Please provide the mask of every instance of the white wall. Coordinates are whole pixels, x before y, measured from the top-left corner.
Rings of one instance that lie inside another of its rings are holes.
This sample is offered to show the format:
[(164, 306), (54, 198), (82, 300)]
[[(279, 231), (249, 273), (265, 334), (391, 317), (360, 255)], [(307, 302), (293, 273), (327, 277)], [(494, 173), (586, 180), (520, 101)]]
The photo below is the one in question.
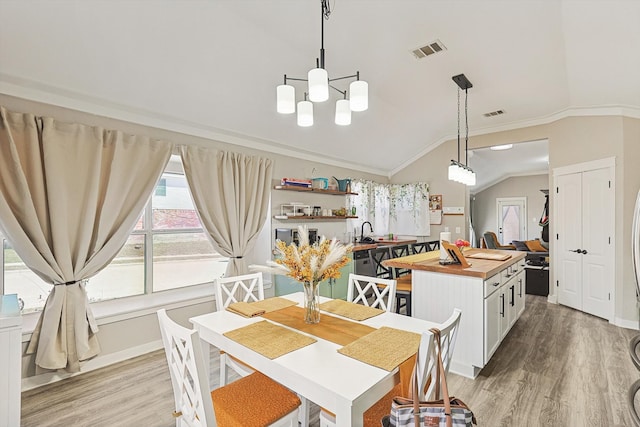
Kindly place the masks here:
[(545, 195), (539, 190), (548, 188), (549, 179), (548, 174), (512, 177), (506, 179), (470, 197), (475, 201), (472, 205), (474, 226), (478, 235), (482, 236), (486, 231), (494, 231), (497, 235), (497, 224), (496, 199), (504, 197), (526, 197), (527, 211), (527, 238), (522, 240), (529, 240), (541, 237), (542, 228), (538, 225), (545, 201)]
[[(417, 182), (424, 182), (429, 183), (429, 190), (431, 195), (438, 194), (442, 195), (443, 207), (463, 207), (467, 213), (468, 192), (465, 185), (448, 181), (448, 169), (451, 159), (456, 158), (456, 146), (452, 140), (439, 146), (395, 174), (391, 178), (391, 183), (398, 184)], [(441, 225), (431, 225), (431, 236), (426, 240), (438, 240), (441, 231), (451, 231), (453, 241), (459, 238), (469, 238), (466, 229), (466, 215), (443, 215)]]
[[(568, 117), (546, 124), (519, 128), (511, 130), (472, 136), (469, 141), (470, 149), (482, 148), (500, 144), (517, 143), (545, 139), (549, 139), (549, 169), (612, 157), (616, 158), (615, 230), (616, 250), (615, 279), (615, 324), (638, 328), (638, 312), (635, 306), (635, 286), (633, 278), (633, 269), (629, 252), (633, 201), (640, 185), (640, 169), (637, 165), (637, 160), (640, 156), (640, 119), (620, 116), (586, 116)], [(392, 177), (392, 182), (409, 177), (434, 174), (432, 168), (439, 168), (440, 179), (429, 180), (442, 186), (445, 199), (459, 200), (465, 197), (466, 189), (452, 184), (448, 185), (442, 182), (447, 178), (444, 170), (455, 150), (455, 141), (450, 140), (415, 161)], [(553, 218), (550, 220), (550, 235), (553, 235)], [(550, 251), (554, 250), (554, 242), (551, 238)], [(555, 273), (552, 269), (551, 273), (553, 282)]]
[[(322, 163), (257, 150), (220, 141), (216, 141), (126, 122), (8, 96), (0, 93), (0, 104), (12, 111), (27, 112), (37, 115), (53, 117), (57, 120), (84, 124), (119, 130), (127, 133), (143, 135), (170, 141), (176, 144), (189, 144), (267, 157), (274, 160), (274, 178), (289, 177), (331, 176), (369, 179), (381, 182), (389, 182), (386, 176), (355, 171)], [(162, 307), (157, 306), (140, 315), (128, 315), (126, 319), (100, 324), (99, 338), (102, 350), (99, 355), (86, 366), (99, 366), (119, 361), (123, 357), (131, 357), (160, 347), (160, 336), (154, 311)], [(208, 301), (195, 304), (186, 304), (169, 312), (171, 316), (175, 316), (186, 324), (186, 319), (214, 310), (213, 294)], [(253, 252), (248, 258), (248, 263), (264, 263), (265, 259), (270, 259), (274, 233), (270, 231), (270, 238), (263, 237)], [(23, 368), (23, 378), (27, 378), (26, 383), (34, 383), (40, 380), (47, 381), (52, 378), (62, 378), (56, 374), (46, 374), (34, 380), (35, 368), (32, 355), (24, 355), (22, 360)], [(323, 233), (340, 237), (346, 230), (346, 221), (317, 224)], [(272, 203), (272, 211), (279, 210), (279, 205), (283, 200), (298, 201), (300, 193), (274, 192), (279, 194), (280, 198)], [(338, 207), (344, 203), (338, 195), (321, 203)], [(277, 221), (273, 219), (268, 227), (275, 227)], [(296, 226), (287, 221), (287, 226)], [(26, 346), (23, 342), (23, 354)]]

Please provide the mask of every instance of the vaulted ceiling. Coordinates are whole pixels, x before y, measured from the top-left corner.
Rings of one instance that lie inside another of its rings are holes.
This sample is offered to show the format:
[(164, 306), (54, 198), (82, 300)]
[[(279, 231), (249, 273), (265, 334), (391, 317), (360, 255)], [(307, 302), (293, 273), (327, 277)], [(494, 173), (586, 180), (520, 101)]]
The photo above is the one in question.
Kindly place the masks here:
[[(275, 112), (275, 89), (285, 75), (304, 78), (320, 53), (320, 0), (70, 1), (0, 0), (0, 92), (145, 124), (311, 158), (389, 175), (442, 142), (456, 136), (457, 86), (450, 78), (463, 72), (474, 85), (469, 91), (469, 126), (471, 135), (549, 121), (563, 114), (628, 114), (640, 117), (640, 0), (331, 0), (332, 13), (325, 25), (326, 68), (330, 78), (359, 72), (369, 84), (369, 110), (353, 114), (351, 126), (341, 127), (332, 122), (337, 92), (329, 101), (315, 106), (315, 125), (309, 128), (297, 127), (295, 116)], [(438, 39), (447, 50), (418, 60), (411, 51)], [(484, 114), (501, 109), (505, 114), (485, 118)], [(299, 100), (305, 88), (300, 84), (296, 88)]]

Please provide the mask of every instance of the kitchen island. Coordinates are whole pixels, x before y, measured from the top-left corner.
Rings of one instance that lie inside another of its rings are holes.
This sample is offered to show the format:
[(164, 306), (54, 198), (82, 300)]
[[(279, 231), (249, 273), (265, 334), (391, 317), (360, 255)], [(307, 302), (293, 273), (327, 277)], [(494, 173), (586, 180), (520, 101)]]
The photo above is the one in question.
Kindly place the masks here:
[[(385, 266), (412, 269), (412, 316), (433, 322), (442, 323), (453, 313), (454, 308), (462, 309), (462, 315), (450, 371), (474, 379), (487, 363), (513, 325), (524, 311), (525, 305), (525, 283), (524, 264), (525, 252), (468, 248), (462, 252), (470, 266), (465, 268), (460, 265), (440, 265), (439, 260), (439, 251), (424, 253), (384, 261)], [(471, 258), (478, 256), (484, 258)]]

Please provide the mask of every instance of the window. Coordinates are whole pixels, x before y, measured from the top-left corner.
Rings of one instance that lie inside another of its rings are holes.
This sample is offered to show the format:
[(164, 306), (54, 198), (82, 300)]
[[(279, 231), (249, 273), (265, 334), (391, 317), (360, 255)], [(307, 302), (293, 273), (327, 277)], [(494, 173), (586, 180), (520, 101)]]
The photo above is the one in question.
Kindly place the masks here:
[[(93, 302), (138, 295), (210, 282), (224, 274), (229, 259), (216, 253), (200, 223), (190, 195), (179, 156), (173, 155), (148, 204), (124, 246), (110, 264), (89, 280), (86, 288), (89, 300)], [(0, 236), (4, 245), (0, 283), (0, 289), (6, 294), (16, 293), (24, 303), (24, 313), (41, 310), (52, 287), (27, 268), (8, 242)]]
[(349, 225), (356, 226), (364, 221), (370, 221), (377, 235), (385, 235), (389, 233), (417, 236), (428, 236), (430, 232), (429, 209), (429, 186), (425, 183), (397, 184), (385, 184), (362, 180), (352, 180), (353, 191), (358, 194), (351, 197), (351, 205), (356, 207), (359, 219)]

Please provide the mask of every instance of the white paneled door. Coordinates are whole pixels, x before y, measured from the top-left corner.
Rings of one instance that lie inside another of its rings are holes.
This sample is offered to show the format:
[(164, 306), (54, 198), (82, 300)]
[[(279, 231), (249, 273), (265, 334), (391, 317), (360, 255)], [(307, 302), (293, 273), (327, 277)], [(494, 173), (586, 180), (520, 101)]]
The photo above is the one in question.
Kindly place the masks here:
[(609, 167), (561, 175), (556, 175), (554, 199), (556, 217), (551, 219), (556, 222), (556, 250), (555, 263), (558, 297), (558, 303), (610, 320), (613, 314), (613, 304), (612, 297), (614, 282), (613, 262), (614, 258), (613, 234), (614, 230), (614, 190), (612, 184), (612, 168)]

